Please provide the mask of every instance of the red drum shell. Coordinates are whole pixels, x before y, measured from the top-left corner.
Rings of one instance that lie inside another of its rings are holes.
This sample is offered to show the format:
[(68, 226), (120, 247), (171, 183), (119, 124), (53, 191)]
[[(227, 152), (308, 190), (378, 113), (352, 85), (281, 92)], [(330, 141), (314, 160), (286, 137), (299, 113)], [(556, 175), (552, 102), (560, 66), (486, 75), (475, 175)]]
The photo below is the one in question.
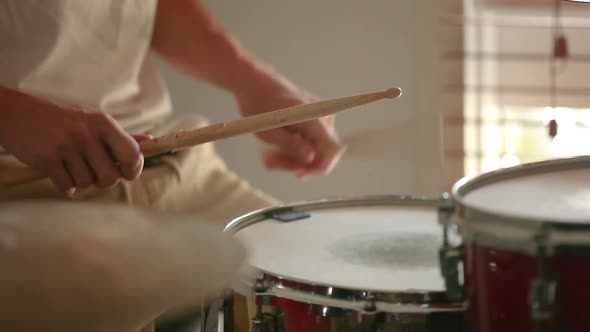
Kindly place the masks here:
[[(469, 242), (466, 246), (465, 268), (468, 306), (467, 319), (468, 331), (491, 332), (536, 332), (535, 327), (531, 319), (530, 286), (537, 273), (537, 265), (536, 258), (529, 255), (494, 249)], [(545, 259), (545, 268), (548, 275), (559, 281), (556, 290), (556, 316), (547, 323), (545, 331), (590, 331), (590, 315), (588, 311), (590, 305), (586, 303), (590, 297), (590, 288), (586, 284), (590, 278), (590, 257), (556, 255)]]

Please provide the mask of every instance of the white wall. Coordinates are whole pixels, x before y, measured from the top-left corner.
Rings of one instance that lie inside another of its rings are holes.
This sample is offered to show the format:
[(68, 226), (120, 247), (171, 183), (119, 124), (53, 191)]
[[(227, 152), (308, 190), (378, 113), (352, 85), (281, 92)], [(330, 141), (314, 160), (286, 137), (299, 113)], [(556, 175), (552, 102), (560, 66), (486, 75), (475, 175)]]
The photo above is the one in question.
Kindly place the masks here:
[[(259, 158), (261, 146), (251, 135), (218, 142), (217, 147), (231, 168), (255, 185), (283, 200), (289, 201), (339, 195), (354, 195), (388, 193), (409, 194), (420, 192), (440, 192), (442, 168), (439, 117), (440, 108), (439, 47), (438, 25), (442, 1), (422, 0), (329, 0), (317, 1), (309, 0), (287, 1), (265, 0), (209, 0), (210, 7), (241, 41), (258, 55), (268, 61), (291, 79), (322, 97), (329, 98), (384, 89), (390, 86), (403, 87), (403, 98), (393, 101), (383, 101), (340, 115), (337, 121), (338, 128), (349, 148), (347, 155), (331, 175), (302, 182), (297, 180), (291, 174), (264, 171)], [(188, 79), (164, 68), (165, 76), (169, 82), (176, 112), (195, 111), (205, 115), (212, 121), (228, 120), (238, 116), (235, 104), (228, 94)]]

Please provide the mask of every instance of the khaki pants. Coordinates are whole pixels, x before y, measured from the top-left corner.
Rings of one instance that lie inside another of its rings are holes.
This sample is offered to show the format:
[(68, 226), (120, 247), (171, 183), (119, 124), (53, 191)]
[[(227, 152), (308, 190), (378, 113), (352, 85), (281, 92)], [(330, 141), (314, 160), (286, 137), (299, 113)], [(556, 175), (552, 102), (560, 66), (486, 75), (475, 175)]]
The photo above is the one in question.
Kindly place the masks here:
[[(216, 153), (212, 144), (204, 144), (178, 152), (174, 155), (162, 158), (162, 163), (157, 166), (145, 169), (140, 178), (132, 182), (123, 181), (113, 188), (106, 190), (90, 189), (75, 194), (72, 199), (107, 203), (118, 202), (141, 208), (155, 209), (159, 211), (200, 215), (199, 220), (207, 220), (218, 225), (222, 229), (234, 217), (265, 207), (278, 204), (276, 200), (256, 190), (228, 169), (223, 161)], [(0, 191), (0, 200), (49, 199), (63, 199), (48, 180), (44, 180)], [(155, 129), (152, 134), (157, 136), (170, 132), (207, 125), (206, 120), (196, 116), (190, 116), (169, 121)], [(141, 332), (153, 331), (153, 323)]]

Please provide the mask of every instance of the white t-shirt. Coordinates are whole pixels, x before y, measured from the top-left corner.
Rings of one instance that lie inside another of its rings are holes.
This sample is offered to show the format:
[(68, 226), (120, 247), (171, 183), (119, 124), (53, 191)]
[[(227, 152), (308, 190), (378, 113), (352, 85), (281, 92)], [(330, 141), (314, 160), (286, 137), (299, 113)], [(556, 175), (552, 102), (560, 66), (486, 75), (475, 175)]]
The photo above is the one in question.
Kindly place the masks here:
[(157, 0), (0, 0), (0, 84), (34, 95), (111, 114), (129, 133), (144, 133), (166, 116), (171, 109), (169, 96), (165, 85), (150, 57), (150, 44), (157, 4)]

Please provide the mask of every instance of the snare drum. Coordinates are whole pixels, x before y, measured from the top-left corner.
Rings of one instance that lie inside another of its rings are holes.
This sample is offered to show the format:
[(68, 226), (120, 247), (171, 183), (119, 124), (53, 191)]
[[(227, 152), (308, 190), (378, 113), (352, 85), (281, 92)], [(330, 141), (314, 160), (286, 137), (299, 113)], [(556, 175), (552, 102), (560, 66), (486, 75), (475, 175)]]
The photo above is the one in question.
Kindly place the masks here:
[(255, 309), (251, 322), (252, 331), (274, 332), (381, 331), (462, 331), (464, 304), (449, 300), (439, 266), (438, 251), (442, 241), (442, 228), (438, 222), (439, 199), (392, 196), (380, 196), (349, 199), (333, 199), (301, 203), (258, 211), (235, 219), (227, 227), (250, 251), (249, 265), (256, 271), (257, 278), (242, 282), (235, 286), (236, 291), (248, 290), (254, 293)]
[[(577, 157), (526, 164), (485, 174), (471, 179), (464, 179), (455, 185), (452, 198), (456, 206), (455, 221), (460, 227), (464, 245), (465, 294), (468, 304), (467, 318), (469, 331), (493, 332), (516, 331), (522, 332), (537, 331), (590, 331), (590, 306), (586, 303), (590, 297), (590, 287), (586, 286), (590, 278), (590, 157)], [(454, 262), (447, 264), (450, 286), (459, 284), (451, 275), (456, 275)], [(461, 296), (461, 288), (453, 288), (450, 295)], [(452, 260), (458, 255), (450, 254)]]

